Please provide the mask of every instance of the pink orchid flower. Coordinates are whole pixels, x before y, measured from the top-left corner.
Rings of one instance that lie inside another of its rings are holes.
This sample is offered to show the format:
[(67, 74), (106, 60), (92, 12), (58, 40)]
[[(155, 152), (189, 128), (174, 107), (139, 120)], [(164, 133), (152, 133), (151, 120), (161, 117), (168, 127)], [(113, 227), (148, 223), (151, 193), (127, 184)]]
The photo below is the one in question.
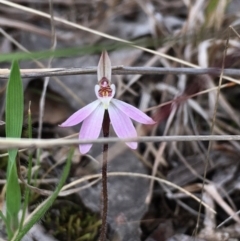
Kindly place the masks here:
[[(137, 137), (137, 133), (135, 128), (132, 123), (131, 119), (143, 124), (155, 124), (155, 121), (149, 117), (144, 113), (133, 106), (122, 101), (113, 98), (115, 94), (115, 85), (111, 83), (111, 64), (110, 60), (106, 51), (104, 51), (101, 56), (98, 66), (98, 85), (95, 86), (95, 93), (98, 99), (82, 108), (69, 117), (65, 122), (60, 125), (62, 127), (67, 127), (76, 125), (83, 122), (80, 131), (79, 135), (79, 139), (87, 140), (88, 139), (96, 139), (99, 137), (102, 126), (104, 115), (105, 110), (107, 110), (110, 118), (111, 123), (115, 132), (119, 138), (132, 138)], [(92, 144), (81, 144), (79, 146), (81, 154), (86, 154), (92, 146)], [(137, 149), (137, 142), (127, 142), (126, 144), (133, 149)]]

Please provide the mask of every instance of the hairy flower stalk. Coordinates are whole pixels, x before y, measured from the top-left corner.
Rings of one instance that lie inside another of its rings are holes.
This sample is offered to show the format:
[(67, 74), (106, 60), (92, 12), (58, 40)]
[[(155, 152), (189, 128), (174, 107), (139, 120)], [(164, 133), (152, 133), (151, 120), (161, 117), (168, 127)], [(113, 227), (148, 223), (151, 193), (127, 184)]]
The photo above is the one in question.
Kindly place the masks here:
[[(68, 118), (65, 122), (60, 125), (62, 127), (67, 127), (76, 125), (83, 122), (80, 131), (79, 135), (79, 139), (87, 140), (88, 139), (96, 139), (99, 137), (102, 126), (105, 111), (106, 109), (109, 115), (110, 121), (115, 132), (119, 138), (133, 138), (137, 137), (137, 133), (135, 128), (132, 123), (131, 119), (143, 124), (156, 124), (153, 120), (144, 113), (133, 106), (117, 99), (113, 98), (115, 94), (115, 85), (111, 83), (111, 64), (110, 60), (106, 51), (104, 51), (101, 56), (98, 66), (98, 85), (95, 86), (95, 92), (97, 99), (76, 112)], [(80, 153), (85, 154), (89, 151), (93, 144), (79, 144)], [(133, 149), (137, 149), (137, 142), (127, 142), (126, 144)]]
[[(100, 236), (99, 241), (105, 241), (106, 237), (107, 229), (107, 223), (108, 203), (108, 195), (107, 180), (107, 176), (108, 152), (108, 143), (104, 143), (106, 144), (103, 144), (103, 153), (102, 172), (102, 224)], [(104, 137), (108, 137), (109, 135), (110, 121), (109, 116), (107, 111), (105, 111), (102, 127), (103, 135)]]
[[(115, 94), (115, 85), (111, 83), (111, 63), (106, 51), (104, 51), (101, 56), (98, 66), (98, 85), (95, 86), (95, 93), (98, 99), (91, 103), (76, 112), (63, 123), (60, 126), (64, 127), (73, 126), (83, 122), (79, 134), (79, 139), (95, 139), (99, 137), (101, 129), (103, 130), (103, 136), (108, 138), (110, 123), (111, 123), (114, 130), (118, 137), (123, 138), (132, 138), (137, 137), (137, 132), (131, 120), (132, 119), (140, 123), (147, 124), (156, 124), (153, 120), (144, 113), (132, 106), (122, 101), (113, 98)], [(103, 147), (102, 180), (102, 200), (103, 205), (102, 210), (102, 227), (99, 241), (105, 241), (107, 226), (108, 199), (107, 184), (107, 162), (108, 144), (104, 144)], [(88, 152), (92, 146), (92, 144), (79, 144), (80, 153), (84, 154)], [(133, 149), (137, 149), (137, 142), (127, 142), (126, 144)]]

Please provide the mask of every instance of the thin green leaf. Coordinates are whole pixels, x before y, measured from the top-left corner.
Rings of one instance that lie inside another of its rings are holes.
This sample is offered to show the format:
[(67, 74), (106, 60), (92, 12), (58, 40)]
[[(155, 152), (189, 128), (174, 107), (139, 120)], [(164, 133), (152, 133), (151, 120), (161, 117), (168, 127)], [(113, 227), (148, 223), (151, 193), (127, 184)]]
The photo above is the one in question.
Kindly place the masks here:
[[(23, 119), (23, 110), (24, 106), (23, 99), (23, 89), (20, 71), (19, 68), (18, 63), (14, 61), (12, 64), (6, 92), (6, 137), (17, 138), (21, 138)], [(9, 155), (8, 162), (7, 175), (6, 196), (7, 218), (7, 222), (11, 229), (12, 232), (18, 229), (18, 215), (21, 205), (21, 195), (20, 186), (18, 180), (16, 160), (17, 153), (17, 149), (13, 149), (8, 151)], [(8, 232), (9, 240), (11, 237), (11, 232)]]
[(64, 168), (63, 173), (60, 180), (58, 185), (56, 189), (51, 196), (50, 196), (34, 210), (30, 217), (26, 221), (22, 229), (13, 237), (12, 241), (20, 241), (24, 236), (31, 228), (31, 227), (43, 217), (45, 213), (50, 207), (51, 206), (61, 190), (61, 189), (65, 182), (69, 173), (71, 165), (71, 161), (74, 153), (74, 149), (71, 149), (69, 154), (68, 157), (67, 162)]
[(23, 119), (23, 113), (24, 107), (23, 100), (24, 102), (23, 93), (23, 89), (21, 76), (18, 64), (15, 60), (12, 65), (6, 93), (6, 137), (21, 138)]
[(211, 15), (216, 9), (219, 3), (219, 0), (210, 0), (208, 3), (206, 10), (206, 13), (209, 15)]
[[(21, 230), (23, 225), (26, 212), (30, 196), (30, 188), (27, 186), (25, 186), (25, 190), (24, 199), (22, 215), (19, 227), (19, 230)], [(30, 186), (31, 182), (32, 168), (32, 153), (29, 153), (28, 160), (28, 169), (27, 178), (27, 182)], [(32, 138), (32, 123), (31, 112), (30, 105), (29, 103), (28, 118), (28, 137), (31, 138)]]
[(54, 50), (48, 50), (44, 51), (27, 53), (21, 52), (14, 53), (2, 54), (0, 56), (0, 62), (9, 62), (13, 60), (20, 60), (41, 59), (47, 59), (51, 57), (57, 58), (60, 57), (64, 57), (79, 56), (89, 54), (101, 53), (103, 48), (109, 51), (117, 48), (121, 48), (127, 44), (118, 43), (106, 46), (98, 45), (100, 46), (87, 46), (71, 48), (67, 48)]
[(7, 229), (7, 232), (11, 234), (10, 236), (14, 235), (13, 234), (11, 231), (10, 227), (5, 216), (4, 215), (0, 209), (0, 216), (4, 223)]

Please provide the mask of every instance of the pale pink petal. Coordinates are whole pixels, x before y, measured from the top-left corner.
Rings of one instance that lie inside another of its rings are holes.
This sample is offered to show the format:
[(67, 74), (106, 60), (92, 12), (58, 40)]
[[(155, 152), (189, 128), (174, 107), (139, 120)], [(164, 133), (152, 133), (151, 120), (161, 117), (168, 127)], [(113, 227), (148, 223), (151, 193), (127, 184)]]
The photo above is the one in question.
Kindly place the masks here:
[[(102, 105), (101, 103), (83, 122), (81, 128), (79, 135), (79, 139), (81, 140), (94, 139), (98, 138), (102, 127), (102, 124), (105, 110)], [(81, 154), (84, 154), (88, 152), (92, 146), (92, 144), (82, 144), (79, 146)]]
[[(121, 111), (114, 105), (111, 102), (108, 109), (110, 119), (114, 130), (119, 138), (133, 138), (137, 137), (137, 133), (135, 127), (134, 127), (132, 122), (128, 116), (126, 115)], [(126, 143), (130, 148), (135, 149), (137, 148), (137, 142), (128, 142)]]
[(111, 102), (121, 111), (127, 115), (127, 116), (136, 121), (143, 124), (155, 124), (156, 122), (151, 118), (141, 111), (135, 107), (122, 101), (116, 99), (112, 99)]
[(97, 100), (87, 105), (76, 112), (72, 115), (63, 123), (59, 126), (64, 127), (73, 126), (78, 124), (88, 117), (101, 103), (99, 100)]

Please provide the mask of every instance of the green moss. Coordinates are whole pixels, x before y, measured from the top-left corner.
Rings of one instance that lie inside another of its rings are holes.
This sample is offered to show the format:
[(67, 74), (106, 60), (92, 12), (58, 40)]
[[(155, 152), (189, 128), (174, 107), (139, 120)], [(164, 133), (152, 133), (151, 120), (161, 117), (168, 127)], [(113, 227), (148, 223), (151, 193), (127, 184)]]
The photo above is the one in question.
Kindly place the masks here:
[(43, 224), (50, 234), (59, 240), (65, 241), (69, 240), (74, 241), (89, 241), (96, 240), (101, 225), (101, 221), (99, 219), (98, 215), (91, 212), (82, 206), (82, 204), (77, 205), (76, 203), (65, 200), (58, 200), (46, 214), (43, 221)]

